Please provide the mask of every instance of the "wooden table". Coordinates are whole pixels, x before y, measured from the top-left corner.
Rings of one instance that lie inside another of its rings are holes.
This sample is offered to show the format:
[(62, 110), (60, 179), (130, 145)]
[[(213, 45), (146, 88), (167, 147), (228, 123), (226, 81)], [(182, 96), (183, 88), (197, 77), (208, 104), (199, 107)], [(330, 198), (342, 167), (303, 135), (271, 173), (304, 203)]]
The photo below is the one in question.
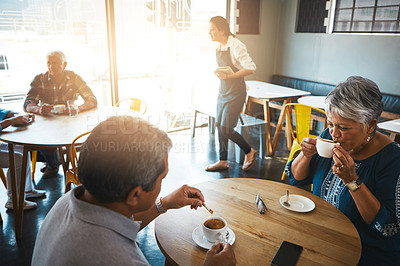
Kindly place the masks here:
[[(27, 157), (29, 151), (58, 147), (68, 147), (77, 136), (83, 133), (91, 130), (100, 122), (112, 116), (126, 114), (136, 114), (128, 109), (113, 107), (103, 107), (81, 113), (76, 117), (70, 117), (67, 115), (59, 115), (51, 114), (46, 116), (36, 115), (35, 120), (29, 125), (21, 127), (17, 127), (11, 126), (3, 130), (0, 135), (0, 140), (8, 143), (9, 150), (10, 170), (11, 182), (13, 198), (14, 212), (15, 216), (14, 223), (16, 238), (20, 240), (22, 227), (23, 211), (23, 197), (19, 197), (19, 201), (17, 201), (17, 193), (23, 195), (25, 188)], [(14, 149), (14, 145), (20, 145), (24, 146), (21, 176), (15, 177)], [(15, 178), (20, 178), (21, 182), (20, 191), (16, 192), (16, 185)], [(68, 167), (62, 155), (61, 160), (64, 172), (64, 176)]]
[[(236, 240), (233, 245), (238, 265), (269, 265), (280, 245), (283, 240), (298, 244), (304, 247), (297, 265), (356, 265), (360, 257), (361, 251), (361, 244), (358, 233), (348, 218), (339, 210), (321, 198), (301, 189), (283, 183), (258, 179), (238, 178), (228, 178), (209, 181), (195, 186), (200, 189), (205, 197), (207, 206), (214, 210), (214, 214), (222, 216), (227, 220), (228, 226), (236, 234)], [(166, 264), (179, 265), (202, 265), (206, 254), (206, 250), (196, 245), (192, 238), (193, 231), (209, 213), (203, 207), (195, 211), (187, 207), (177, 210), (171, 210), (155, 219), (155, 234), (158, 244), (166, 259)], [(281, 206), (279, 202), (280, 197), (286, 194), (287, 189), (293, 194), (303, 195), (312, 200), (316, 206), (311, 212), (301, 213), (288, 210)], [(268, 208), (264, 215), (257, 213), (255, 198), (258, 191)]]
[(378, 122), (378, 127), (381, 129), (388, 131), (390, 134), (390, 138), (393, 140), (395, 140), (396, 135), (399, 134), (400, 134), (400, 119), (396, 119), (394, 120), (390, 120), (385, 122), (379, 123)]
[(297, 101), (302, 104), (308, 105), (314, 107), (324, 110), (325, 108), (325, 102), (326, 96), (303, 96), (305, 97), (300, 97)]
[[(263, 106), (264, 118), (268, 123), (267, 128), (267, 155), (272, 157), (276, 149), (280, 134), (281, 129), (285, 119), (283, 108), (285, 104), (290, 103), (295, 99), (297, 99), (302, 96), (311, 94), (309, 92), (290, 88), (259, 81), (245, 81), (249, 89), (247, 93), (246, 108), (245, 112), (254, 116), (251, 107), (252, 103), (260, 104)], [(281, 110), (273, 139), (271, 135), (271, 127), (270, 108)], [(288, 126), (286, 129), (286, 136), (288, 141), (287, 145), (289, 150), (291, 147), (291, 134)], [(283, 101), (282, 105), (270, 102), (272, 101)]]

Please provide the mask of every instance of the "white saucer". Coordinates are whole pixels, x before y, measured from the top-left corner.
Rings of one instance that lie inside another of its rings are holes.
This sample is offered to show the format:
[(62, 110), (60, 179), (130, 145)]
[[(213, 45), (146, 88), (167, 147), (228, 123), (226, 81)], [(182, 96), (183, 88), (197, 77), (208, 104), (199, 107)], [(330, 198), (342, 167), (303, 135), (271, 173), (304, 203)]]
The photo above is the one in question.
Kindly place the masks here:
[[(210, 249), (214, 243), (209, 242), (205, 237), (202, 230), (202, 226), (200, 225), (194, 229), (192, 233), (192, 238), (196, 244), (205, 249)], [(227, 242), (232, 246), (235, 241), (235, 235), (233, 231), (228, 227), (227, 230), (229, 233), (228, 241)]]
[(312, 211), (315, 207), (315, 203), (311, 200), (306, 197), (299, 195), (290, 195), (289, 198), (289, 202), (290, 206), (286, 206), (282, 203), (286, 201), (286, 195), (285, 195), (280, 198), (280, 204), (285, 208), (292, 211), (299, 212), (308, 212)]

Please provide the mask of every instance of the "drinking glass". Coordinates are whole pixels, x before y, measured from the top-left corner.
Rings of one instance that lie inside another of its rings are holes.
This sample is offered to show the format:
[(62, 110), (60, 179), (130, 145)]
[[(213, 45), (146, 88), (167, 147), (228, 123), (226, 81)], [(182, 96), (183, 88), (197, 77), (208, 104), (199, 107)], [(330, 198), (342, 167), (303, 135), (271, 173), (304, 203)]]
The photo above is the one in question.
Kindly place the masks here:
[(71, 100), (67, 101), (67, 103), (69, 112), (69, 116), (72, 117), (77, 117), (78, 115), (78, 107), (74, 100)]

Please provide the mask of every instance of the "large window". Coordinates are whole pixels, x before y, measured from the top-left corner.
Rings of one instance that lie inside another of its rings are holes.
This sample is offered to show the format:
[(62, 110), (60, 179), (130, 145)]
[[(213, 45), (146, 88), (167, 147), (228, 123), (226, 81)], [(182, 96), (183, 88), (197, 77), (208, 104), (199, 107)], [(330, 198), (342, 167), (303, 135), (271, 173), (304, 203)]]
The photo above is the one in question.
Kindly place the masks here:
[(119, 99), (130, 97), (136, 97), (145, 101), (148, 106), (148, 114), (153, 117), (152, 122), (156, 124), (163, 123), (162, 127), (167, 130), (175, 130), (189, 127), (194, 104), (200, 104), (205, 107), (209, 104), (214, 110), (216, 103), (219, 82), (213, 74), (215, 67), (215, 49), (208, 33), (209, 20), (213, 16), (219, 15), (226, 16), (226, 0), (145, 0), (139, 1), (121, 0), (115, 2), (117, 61)]
[[(164, 128), (177, 128), (189, 125), (190, 113), (195, 102), (215, 108), (214, 103), (218, 89), (218, 81), (213, 74), (215, 63), (215, 50), (208, 34), (208, 23), (210, 18), (217, 15), (226, 16), (227, 0), (114, 0), (117, 72), (118, 76), (118, 93), (119, 99), (134, 97), (144, 100), (148, 106), (148, 113), (160, 121), (160, 116), (168, 117)], [(105, 0), (0, 0), (0, 95), (12, 93), (22, 95), (29, 90), (29, 85), (35, 75), (46, 72), (46, 54), (53, 50), (60, 50), (65, 53), (68, 61), (67, 69), (75, 72), (82, 76), (97, 97), (100, 105), (111, 105), (111, 90), (105, 4)]]
[(296, 31), (301, 32), (336, 33), (400, 33), (400, 0), (299, 0), (299, 8)]
[(400, 27), (399, 23), (400, 13), (400, 0), (337, 0), (336, 3), (335, 18), (333, 32), (355, 32), (378, 33), (400, 33)]
[(98, 99), (100, 105), (104, 105), (109, 94), (110, 82), (103, 79), (106, 75), (104, 66), (99, 58), (107, 57), (107, 43), (105, 11), (105, 5), (104, 0), (31, 0), (27, 1), (1, 0), (0, 5), (0, 68), (4, 69), (0, 71), (0, 96), (13, 94), (22, 96), (27, 93), (30, 87), (30, 83), (36, 74), (47, 72), (46, 54), (54, 50), (62, 50), (66, 55), (68, 64), (66, 68), (79, 74), (88, 84)]

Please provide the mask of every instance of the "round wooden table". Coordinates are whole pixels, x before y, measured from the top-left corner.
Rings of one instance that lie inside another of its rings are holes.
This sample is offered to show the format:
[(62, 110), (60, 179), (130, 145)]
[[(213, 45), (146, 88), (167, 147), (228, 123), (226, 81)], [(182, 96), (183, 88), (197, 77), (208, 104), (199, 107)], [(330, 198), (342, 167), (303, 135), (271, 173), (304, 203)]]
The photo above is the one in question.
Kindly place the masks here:
[(35, 120), (26, 126), (18, 127), (11, 126), (3, 130), (0, 135), (0, 140), (9, 143), (30, 146), (56, 147), (61, 146), (70, 145), (77, 136), (83, 133), (91, 130), (100, 122), (112, 116), (119, 115), (131, 115), (136, 113), (128, 109), (116, 107), (100, 107), (81, 113), (76, 117), (70, 117), (69, 115), (59, 114), (50, 114), (45, 116), (39, 115), (35, 115)]
[[(27, 157), (28, 152), (32, 150), (37, 150), (58, 147), (69, 147), (74, 139), (79, 135), (93, 129), (97, 124), (111, 116), (120, 115), (137, 115), (137, 113), (125, 108), (113, 107), (100, 107), (81, 113), (76, 117), (72, 117), (62, 114), (36, 115), (34, 121), (24, 126), (20, 127), (10, 126), (0, 132), (0, 140), (9, 143), (9, 154), (11, 183), (13, 194), (13, 199), (15, 218), (14, 223), (16, 238), (20, 240), (23, 215), (23, 197), (19, 197), (19, 201), (17, 201), (17, 194), (22, 195), (25, 189), (25, 181), (21, 182), (20, 190), (16, 192), (16, 187), (15, 178), (20, 178), (20, 180), (25, 180)], [(14, 164), (14, 145), (20, 145), (24, 146), (21, 176), (15, 177)], [(60, 157), (65, 175), (69, 163), (65, 161), (63, 156)], [(84, 142), (84, 138), (80, 141)]]
[[(298, 265), (357, 265), (361, 252), (361, 242), (357, 231), (348, 218), (339, 210), (321, 198), (301, 189), (280, 182), (257, 179), (237, 178), (228, 178), (209, 181), (194, 186), (200, 189), (205, 197), (207, 206), (214, 210), (214, 215), (220, 215), (226, 219), (229, 227), (236, 234), (236, 239), (233, 245), (238, 265), (269, 265), (283, 240), (303, 246), (303, 250), (298, 261)], [(192, 231), (201, 224), (202, 219), (210, 214), (203, 207), (195, 211), (187, 207), (177, 210), (171, 210), (155, 219), (155, 235), (159, 246), (166, 258), (166, 264), (175, 265), (202, 265), (207, 251), (197, 245), (192, 238)], [(312, 200), (316, 205), (314, 211), (303, 213), (290, 211), (280, 205), (279, 200), (285, 194), (287, 189), (293, 194), (302, 195)], [(255, 199), (258, 192), (259, 192), (268, 209), (265, 214), (259, 214), (256, 207)]]

